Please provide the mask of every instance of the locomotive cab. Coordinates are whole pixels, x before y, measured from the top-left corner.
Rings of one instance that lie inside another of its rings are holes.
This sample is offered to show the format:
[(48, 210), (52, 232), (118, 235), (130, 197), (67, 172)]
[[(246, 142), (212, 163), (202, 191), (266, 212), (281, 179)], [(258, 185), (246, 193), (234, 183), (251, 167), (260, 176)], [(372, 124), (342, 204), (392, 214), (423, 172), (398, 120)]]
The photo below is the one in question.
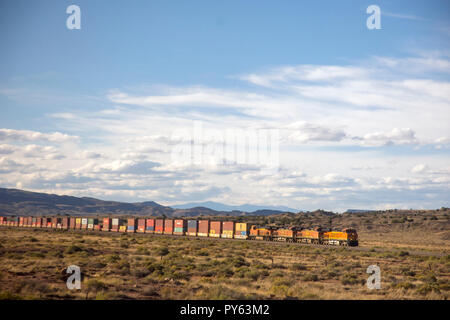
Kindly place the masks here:
[(347, 235), (347, 244), (350, 246), (358, 246), (358, 235), (355, 229), (349, 228), (345, 229), (343, 229), (343, 233), (344, 231)]

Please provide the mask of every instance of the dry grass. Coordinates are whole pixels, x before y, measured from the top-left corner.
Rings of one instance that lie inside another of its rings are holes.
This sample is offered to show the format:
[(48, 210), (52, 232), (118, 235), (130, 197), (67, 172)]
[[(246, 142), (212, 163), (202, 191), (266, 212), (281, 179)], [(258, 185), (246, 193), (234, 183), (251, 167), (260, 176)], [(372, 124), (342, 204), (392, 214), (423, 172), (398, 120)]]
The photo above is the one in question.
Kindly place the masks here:
[[(384, 235), (360, 233), (363, 250), (333, 247), (319, 247), (304, 245), (279, 245), (260, 242), (215, 240), (151, 235), (124, 235), (104, 233), (77, 233), (65, 231), (1, 228), (0, 245), (0, 298), (9, 299), (219, 299), (448, 299), (450, 284), (450, 258), (448, 247), (443, 247), (436, 238), (432, 247), (419, 245), (399, 231)], [(70, 265), (79, 265), (84, 275), (81, 291), (67, 290), (62, 272)], [(368, 277), (365, 270), (372, 264), (380, 265), (382, 285), (381, 290), (369, 290), (365, 284)], [(436, 254), (438, 249), (444, 254)]]

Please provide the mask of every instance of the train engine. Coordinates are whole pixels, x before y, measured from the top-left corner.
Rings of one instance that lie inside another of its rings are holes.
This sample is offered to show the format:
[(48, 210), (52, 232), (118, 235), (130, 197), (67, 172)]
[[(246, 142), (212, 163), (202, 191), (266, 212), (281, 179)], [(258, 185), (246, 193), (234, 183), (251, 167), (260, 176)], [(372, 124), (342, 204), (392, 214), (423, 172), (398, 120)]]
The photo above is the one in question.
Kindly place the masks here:
[(352, 246), (358, 246), (358, 235), (355, 229), (350, 228), (346, 228), (341, 231), (329, 231), (324, 233), (323, 236), (322, 243), (325, 244), (335, 245)]
[(271, 241), (272, 239), (273, 233), (275, 229), (271, 227), (258, 227), (254, 225), (252, 225), (250, 229), (249, 239), (252, 240), (258, 240)]
[(297, 233), (298, 232), (296, 227), (290, 227), (288, 228), (282, 228), (274, 230), (273, 229), (272, 235), (272, 239), (273, 241), (290, 242), (295, 242), (296, 237)]

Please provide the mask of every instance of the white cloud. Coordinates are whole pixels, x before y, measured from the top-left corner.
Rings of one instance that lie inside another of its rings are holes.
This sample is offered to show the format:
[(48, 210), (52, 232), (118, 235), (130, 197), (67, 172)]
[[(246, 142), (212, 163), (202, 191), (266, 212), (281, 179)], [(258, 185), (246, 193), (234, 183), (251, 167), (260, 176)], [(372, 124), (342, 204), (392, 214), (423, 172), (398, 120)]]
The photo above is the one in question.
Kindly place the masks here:
[[(209, 199), (234, 204), (261, 203), (276, 199), (278, 204), (305, 209), (325, 208), (370, 207), (397, 205), (443, 206), (448, 199), (449, 182), (447, 149), (450, 133), (450, 84), (447, 78), (450, 68), (449, 58), (441, 55), (423, 55), (404, 59), (376, 57), (366, 61), (341, 66), (331, 65), (303, 65), (283, 66), (238, 76), (244, 82), (240, 88), (195, 86), (183, 87), (160, 87), (114, 90), (107, 96), (108, 104), (104, 110), (90, 112), (74, 111), (50, 115), (61, 132), (47, 133), (25, 130), (0, 129), (0, 143), (1, 164), (0, 182), (3, 186), (20, 184), (25, 188), (119, 199), (146, 200), (177, 202)], [(201, 121), (204, 129), (197, 142), (210, 147), (220, 145), (227, 129), (242, 133), (237, 136), (243, 141), (250, 130), (275, 129), (280, 131), (280, 167), (278, 171), (268, 173), (261, 170), (261, 164), (235, 163), (202, 163), (198, 165), (172, 158), (173, 148), (183, 143), (189, 145), (195, 135), (195, 121)], [(422, 194), (435, 195), (431, 200)], [(64, 132), (75, 132), (80, 138)]]
[(321, 126), (301, 121), (287, 125), (286, 128), (294, 132), (289, 134), (288, 140), (300, 142), (323, 141), (340, 141), (346, 137), (346, 134), (343, 130), (334, 128), (328, 128), (325, 126)]
[(424, 164), (419, 164), (415, 166), (411, 169), (412, 174), (413, 173), (421, 173), (425, 172), (428, 168), (428, 166)]
[(1, 144), (0, 147), (0, 154), (9, 154), (13, 153), (16, 149), (14, 146), (5, 144)]
[(58, 143), (64, 142), (73, 141), (78, 139), (78, 137), (65, 134), (59, 132), (49, 133), (43, 133), (35, 131), (27, 130), (2, 129), (1, 129), (0, 130), (0, 140), (9, 141), (39, 141), (60, 142)]
[(418, 142), (417, 138), (415, 136), (415, 132), (409, 128), (395, 128), (388, 132), (379, 132), (371, 133), (367, 134), (362, 137), (355, 137), (354, 139), (358, 140), (362, 140), (364, 145), (377, 146), (402, 145), (414, 144)]

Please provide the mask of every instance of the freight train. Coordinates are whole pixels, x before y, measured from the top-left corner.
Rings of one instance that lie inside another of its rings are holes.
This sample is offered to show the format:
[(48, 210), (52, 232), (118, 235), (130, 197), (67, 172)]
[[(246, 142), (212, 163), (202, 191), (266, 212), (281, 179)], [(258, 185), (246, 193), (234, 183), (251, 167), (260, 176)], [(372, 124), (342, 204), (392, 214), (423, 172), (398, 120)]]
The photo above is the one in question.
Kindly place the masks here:
[(233, 239), (290, 242), (328, 245), (351, 246), (358, 246), (358, 235), (355, 229), (347, 228), (340, 231), (328, 231), (318, 227), (312, 230), (295, 227), (283, 228), (261, 227), (248, 223), (242, 223), (230, 221), (195, 220), (175, 219), (141, 218), (130, 218), (126, 219), (106, 217), (101, 219), (97, 218), (69, 217), (36, 217), (0, 216), (0, 225), (7, 226), (43, 228), (88, 230), (110, 232), (161, 234), (200, 237), (226, 238)]

